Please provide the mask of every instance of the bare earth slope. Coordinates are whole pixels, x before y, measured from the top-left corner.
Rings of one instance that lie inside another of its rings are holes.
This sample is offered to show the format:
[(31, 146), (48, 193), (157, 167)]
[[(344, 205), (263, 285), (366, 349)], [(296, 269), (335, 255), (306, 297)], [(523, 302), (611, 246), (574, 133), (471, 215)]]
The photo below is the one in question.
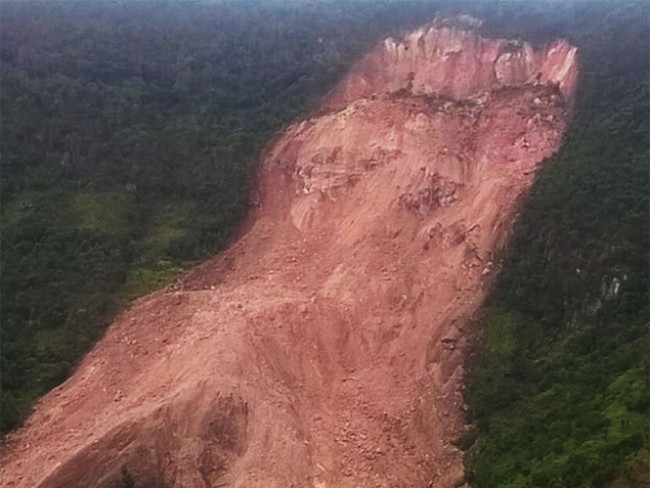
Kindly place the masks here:
[(557, 148), (565, 127), (566, 113), (577, 75), (575, 49), (562, 40), (535, 52), (528, 44), (482, 39), (469, 28), (433, 24), (398, 40), (388, 39), (362, 60), (328, 97), (323, 115), (293, 125), (263, 154), (249, 230), (225, 252), (188, 275), (182, 285), (143, 298), (121, 315), (68, 381), (43, 398), (24, 428), (10, 435), (0, 454), (0, 485), (8, 487), (92, 487), (117, 477), (122, 465), (143, 479), (177, 487), (450, 487), (462, 482), (462, 454), (451, 443), (463, 429), (462, 375), (469, 320), (481, 304), (492, 269), (491, 256), (507, 235), (520, 195), (529, 187), (535, 166)]

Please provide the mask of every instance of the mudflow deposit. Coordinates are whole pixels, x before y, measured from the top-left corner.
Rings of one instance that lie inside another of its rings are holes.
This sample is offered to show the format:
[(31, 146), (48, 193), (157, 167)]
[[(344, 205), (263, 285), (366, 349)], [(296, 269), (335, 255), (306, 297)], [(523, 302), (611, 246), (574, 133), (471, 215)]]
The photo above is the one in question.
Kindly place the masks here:
[(171, 487), (312, 488), (383, 487), (450, 487), (463, 485), (462, 452), (454, 445), (463, 431), (463, 366), (472, 322), (496, 270), (492, 255), (505, 241), (522, 195), (530, 185), (537, 165), (556, 150), (564, 132), (577, 77), (576, 49), (561, 39), (535, 50), (529, 43), (478, 37), (473, 18), (434, 22), (399, 39), (388, 38), (362, 59), (326, 98), (316, 116), (293, 124), (262, 153), (251, 215), (229, 249), (191, 272), (175, 285), (139, 300), (121, 315), (66, 382), (41, 399), (25, 426), (8, 436), (0, 456), (0, 484), (4, 487), (94, 487), (119, 479), (123, 466), (139, 480)]

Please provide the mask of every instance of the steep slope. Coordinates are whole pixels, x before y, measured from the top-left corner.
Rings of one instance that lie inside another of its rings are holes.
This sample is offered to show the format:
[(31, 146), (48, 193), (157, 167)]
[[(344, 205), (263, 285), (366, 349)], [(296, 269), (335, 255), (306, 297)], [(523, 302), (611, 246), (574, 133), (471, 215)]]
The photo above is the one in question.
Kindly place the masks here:
[(570, 101), (577, 81), (575, 62), (576, 49), (565, 41), (560, 40), (536, 50), (528, 42), (499, 39), (484, 39), (475, 34), (474, 27), (480, 26), (481, 22), (468, 16), (458, 16), (457, 18), (436, 20), (429, 25), (414, 31), (398, 40), (388, 38), (361, 61), (332, 92), (326, 102), (329, 106), (336, 107), (378, 92), (404, 89), (415, 95), (443, 94), (460, 100), (492, 87), (527, 83), (548, 84), (557, 84), (563, 96)]
[[(481, 303), (493, 269), (492, 253), (505, 239), (520, 195), (529, 186), (537, 164), (557, 148), (565, 127), (567, 107), (576, 79), (575, 49), (562, 40), (535, 53), (527, 44), (481, 39), (470, 26), (435, 23), (399, 40), (388, 40), (358, 64), (324, 104), (324, 114), (293, 125), (263, 153), (252, 215), (243, 236), (221, 255), (190, 273), (181, 283), (136, 302), (114, 324), (67, 382), (43, 398), (25, 427), (11, 435), (1, 453), (3, 486), (93, 486), (115, 479), (124, 465), (140, 479), (170, 486), (296, 487), (411, 486), (448, 487), (462, 479), (461, 453), (452, 443), (463, 429), (462, 375), (470, 319)], [(387, 60), (383, 53), (402, 52), (412, 43), (425, 46), (421, 55)], [(444, 77), (451, 58), (483, 60)], [(388, 73), (407, 73), (407, 84), (396, 83)]]

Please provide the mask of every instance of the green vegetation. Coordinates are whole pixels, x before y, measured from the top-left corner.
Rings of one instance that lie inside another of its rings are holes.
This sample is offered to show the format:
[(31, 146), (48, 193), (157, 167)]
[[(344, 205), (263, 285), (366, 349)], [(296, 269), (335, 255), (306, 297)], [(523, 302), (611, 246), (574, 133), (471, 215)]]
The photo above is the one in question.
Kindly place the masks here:
[(6, 431), (21, 422), (34, 399), (64, 379), (84, 351), (101, 335), (112, 315), (130, 299), (166, 284), (185, 269), (221, 247), (247, 210), (248, 187), (259, 150), (272, 135), (312, 107), (354, 61), (391, 30), (415, 24), (434, 15), (434, 5), (381, 3), (254, 1), (155, 1), (120, 2), (3, 2), (0, 29), (2, 204), (2, 346), (1, 350), (2, 386), (0, 431)]
[(562, 9), (509, 14), (506, 27), (498, 16), (486, 29), (501, 29), (535, 38), (551, 25), (554, 35), (566, 36), (580, 48), (581, 78), (574, 121), (562, 149), (546, 163), (526, 201), (485, 314), (484, 331), (475, 362), (468, 398), (479, 437), (469, 452), (468, 477), (474, 487), (549, 487), (648, 486), (649, 389), (648, 344), (648, 196), (648, 106), (648, 4), (641, 2), (613, 2), (566, 5)]

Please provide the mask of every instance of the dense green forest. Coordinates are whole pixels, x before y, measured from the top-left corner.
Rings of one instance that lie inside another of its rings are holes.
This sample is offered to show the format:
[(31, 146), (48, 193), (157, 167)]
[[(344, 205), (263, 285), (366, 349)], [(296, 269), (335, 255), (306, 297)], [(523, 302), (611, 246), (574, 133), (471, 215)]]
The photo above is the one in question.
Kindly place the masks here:
[(468, 477), (475, 487), (647, 487), (650, 480), (648, 473), (649, 393), (648, 343), (649, 197), (648, 172), (649, 152), (649, 6), (647, 2), (567, 3), (550, 10), (540, 5), (520, 13), (494, 16), (485, 28), (541, 40), (549, 36), (565, 36), (580, 48), (581, 76), (574, 119), (561, 150), (545, 164), (525, 202), (510, 245), (503, 258), (503, 267), (487, 306), (468, 396), (475, 430), (468, 432), (467, 444), (479, 435), (469, 452)]
[(166, 284), (186, 268), (223, 246), (246, 212), (248, 188), (259, 150), (271, 136), (292, 120), (307, 113), (351, 65), (379, 39), (432, 18), (439, 12), (466, 12), (485, 19), (484, 34), (544, 41), (564, 35), (580, 48), (581, 76), (572, 126), (560, 151), (545, 164), (523, 208), (486, 309), (468, 386), (471, 428), (463, 442), (468, 450), (468, 478), (473, 487), (570, 487), (646, 486), (648, 433), (648, 130), (648, 3), (641, 1), (485, 1), (463, 2), (314, 0), (257, 2), (225, 1), (3, 2), (0, 6), (0, 126), (2, 247), (1, 306), (1, 429), (5, 432), (21, 422), (35, 399), (64, 379), (83, 353), (101, 335), (111, 317), (133, 298)]
[(328, 2), (177, 1), (81, 2), (2, 2), (0, 45), (1, 75), (2, 241), (2, 399), (1, 431), (10, 429), (22, 419), (35, 399), (64, 379), (84, 351), (101, 335), (112, 315), (131, 299), (168, 283), (183, 270), (222, 246), (247, 210), (248, 186), (260, 147), (277, 131), (310, 108), (375, 41), (398, 26), (413, 25), (435, 14), (430, 5), (413, 3), (412, 8), (397, 10), (393, 4), (339, 2), (331, 9)]

